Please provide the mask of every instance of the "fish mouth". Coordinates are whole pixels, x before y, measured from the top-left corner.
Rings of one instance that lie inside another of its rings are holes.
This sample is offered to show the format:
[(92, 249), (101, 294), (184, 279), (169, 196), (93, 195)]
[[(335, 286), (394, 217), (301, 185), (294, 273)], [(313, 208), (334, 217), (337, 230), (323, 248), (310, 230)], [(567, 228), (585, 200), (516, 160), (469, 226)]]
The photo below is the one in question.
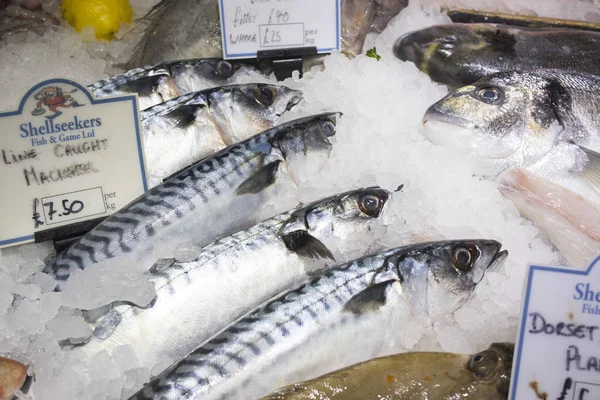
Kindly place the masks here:
[(507, 250), (501, 250), (503, 251), (498, 251), (494, 257), (492, 259), (487, 269), (488, 270), (494, 270), (504, 263), (507, 258), (509, 254)]
[(434, 105), (429, 107), (424, 116), (422, 120), (422, 124), (425, 125), (430, 121), (442, 122), (464, 128), (478, 131), (479, 127), (471, 121), (461, 117), (441, 111)]

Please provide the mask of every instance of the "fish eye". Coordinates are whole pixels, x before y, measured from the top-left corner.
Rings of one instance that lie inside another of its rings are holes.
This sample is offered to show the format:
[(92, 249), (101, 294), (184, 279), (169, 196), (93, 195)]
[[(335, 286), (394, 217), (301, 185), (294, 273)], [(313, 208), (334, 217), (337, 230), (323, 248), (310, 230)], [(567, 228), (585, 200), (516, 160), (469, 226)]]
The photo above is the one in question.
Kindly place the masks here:
[(442, 38), (443, 42), (448, 44), (452, 44), (456, 43), (457, 39), (457, 37), (453, 35), (450, 35)]
[(378, 217), (381, 207), (382, 202), (380, 198), (373, 194), (364, 194), (359, 197), (358, 205), (361, 211), (369, 216), (374, 217)]
[(491, 105), (496, 105), (500, 104), (503, 100), (503, 95), (502, 91), (498, 88), (494, 87), (485, 87), (478, 89), (475, 93), (477, 99)]
[(475, 260), (479, 257), (479, 253), (478, 249), (474, 246), (461, 246), (453, 249), (452, 256), (452, 260), (453, 264), (457, 269), (461, 271), (466, 272), (470, 270)]
[(257, 86), (254, 90), (254, 96), (257, 101), (266, 106), (272, 105), (275, 95), (274, 91), (269, 87), (265, 86)]
[(468, 369), (478, 377), (482, 378), (487, 376), (495, 370), (497, 366), (499, 361), (499, 357), (495, 352), (488, 350), (481, 352), (476, 354), (472, 356), (468, 363)]
[(228, 77), (232, 76), (234, 71), (232, 64), (226, 61), (219, 61), (216, 68), (218, 73), (223, 76)]
[(322, 129), (324, 133), (327, 137), (330, 137), (335, 135), (335, 125), (333, 122), (329, 121), (325, 121), (322, 125)]

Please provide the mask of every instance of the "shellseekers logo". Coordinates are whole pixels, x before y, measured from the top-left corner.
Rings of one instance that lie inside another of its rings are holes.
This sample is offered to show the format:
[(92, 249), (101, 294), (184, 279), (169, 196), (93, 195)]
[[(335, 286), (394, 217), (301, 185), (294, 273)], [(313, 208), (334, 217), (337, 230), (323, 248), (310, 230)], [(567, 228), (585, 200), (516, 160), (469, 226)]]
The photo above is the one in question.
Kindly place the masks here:
[(67, 94), (64, 93), (62, 88), (58, 86), (45, 86), (33, 96), (36, 101), (37, 99), (36, 107), (32, 110), (31, 115), (38, 116), (46, 113), (46, 109), (53, 113), (45, 116), (48, 119), (52, 120), (63, 113), (58, 109), (60, 108), (80, 107), (85, 105), (78, 102), (71, 94), (77, 92), (78, 88), (74, 88)]

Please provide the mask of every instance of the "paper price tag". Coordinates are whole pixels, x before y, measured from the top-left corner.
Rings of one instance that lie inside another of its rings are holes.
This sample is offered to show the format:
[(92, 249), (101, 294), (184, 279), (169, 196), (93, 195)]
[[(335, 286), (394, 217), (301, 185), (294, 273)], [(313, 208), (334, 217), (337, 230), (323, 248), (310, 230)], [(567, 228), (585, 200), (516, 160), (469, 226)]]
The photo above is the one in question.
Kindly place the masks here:
[(147, 190), (142, 144), (140, 137), (137, 96), (133, 95), (99, 99), (95, 99), (82, 84), (66, 79), (52, 79), (37, 84), (24, 95), (16, 112), (0, 113), (0, 187), (5, 194), (0, 200), (0, 247), (34, 241), (34, 232), (110, 215)]
[(543, 266), (530, 266), (528, 273), (523, 308), (512, 371), (510, 395), (509, 399), (516, 400), (538, 399), (591, 400), (600, 398), (600, 265), (599, 257), (585, 271)]
[(255, 58), (259, 50), (269, 50), (299, 47), (316, 47), (318, 53), (326, 53), (340, 49), (341, 26), (340, 21), (340, 0), (219, 0), (224, 59)]

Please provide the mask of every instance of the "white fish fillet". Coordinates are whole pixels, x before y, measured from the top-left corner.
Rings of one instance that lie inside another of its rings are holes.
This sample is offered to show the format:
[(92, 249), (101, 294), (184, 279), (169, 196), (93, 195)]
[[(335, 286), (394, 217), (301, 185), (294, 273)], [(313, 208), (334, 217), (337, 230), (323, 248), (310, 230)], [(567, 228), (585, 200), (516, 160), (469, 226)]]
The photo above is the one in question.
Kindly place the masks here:
[(522, 215), (536, 224), (539, 229), (544, 232), (561, 253), (570, 266), (585, 269), (600, 252), (600, 208), (579, 195), (559, 185), (554, 184), (523, 169), (519, 168), (511, 170), (501, 176), (500, 187), (501, 192), (512, 201)]

